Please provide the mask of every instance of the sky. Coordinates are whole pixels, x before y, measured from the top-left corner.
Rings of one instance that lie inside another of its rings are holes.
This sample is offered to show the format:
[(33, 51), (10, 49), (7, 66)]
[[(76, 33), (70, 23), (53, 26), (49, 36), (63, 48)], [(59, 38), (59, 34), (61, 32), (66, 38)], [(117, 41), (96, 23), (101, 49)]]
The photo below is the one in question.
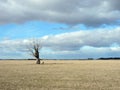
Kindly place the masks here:
[(40, 40), (41, 44), (42, 44), (42, 48), (40, 51), (40, 57), (43, 59), (78, 59), (89, 58), (112, 57), (120, 57), (120, 38), (119, 40), (120, 32), (120, 0), (0, 0), (0, 54), (0, 58), (3, 59), (24, 59), (33, 58), (26, 50), (25, 44), (28, 44), (33, 38), (36, 39)]

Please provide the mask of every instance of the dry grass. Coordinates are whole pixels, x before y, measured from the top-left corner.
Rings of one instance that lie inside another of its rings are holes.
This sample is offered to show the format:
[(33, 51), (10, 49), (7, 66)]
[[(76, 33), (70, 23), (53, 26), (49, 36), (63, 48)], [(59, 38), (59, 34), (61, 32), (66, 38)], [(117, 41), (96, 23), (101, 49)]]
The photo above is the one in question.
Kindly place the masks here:
[(112, 60), (110, 61), (45, 61), (45, 64), (43, 65), (36, 65), (34, 61), (0, 61), (0, 90), (120, 90), (120, 61), (116, 61)]

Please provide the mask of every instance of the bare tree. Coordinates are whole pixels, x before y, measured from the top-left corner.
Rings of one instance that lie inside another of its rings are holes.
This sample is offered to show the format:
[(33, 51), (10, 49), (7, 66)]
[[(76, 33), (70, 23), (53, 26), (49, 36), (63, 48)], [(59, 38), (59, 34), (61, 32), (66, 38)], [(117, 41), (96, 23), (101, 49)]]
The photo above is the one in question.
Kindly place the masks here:
[(39, 52), (42, 47), (40, 41), (41, 40), (35, 39), (31, 40), (32, 41), (28, 44), (30, 45), (27, 45), (27, 47), (32, 56), (36, 58), (36, 64), (41, 64), (41, 60), (40, 57)]

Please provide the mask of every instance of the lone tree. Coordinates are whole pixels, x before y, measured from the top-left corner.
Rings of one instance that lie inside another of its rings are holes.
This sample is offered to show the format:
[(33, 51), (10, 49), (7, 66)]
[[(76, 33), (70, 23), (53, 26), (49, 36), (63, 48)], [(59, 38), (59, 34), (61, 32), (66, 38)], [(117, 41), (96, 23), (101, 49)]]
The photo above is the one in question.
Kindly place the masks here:
[(35, 39), (31, 40), (31, 41), (27, 47), (28, 47), (28, 49), (32, 56), (36, 58), (36, 64), (41, 64), (41, 59), (40, 58), (39, 51), (40, 51), (42, 47), (40, 41), (41, 40)]

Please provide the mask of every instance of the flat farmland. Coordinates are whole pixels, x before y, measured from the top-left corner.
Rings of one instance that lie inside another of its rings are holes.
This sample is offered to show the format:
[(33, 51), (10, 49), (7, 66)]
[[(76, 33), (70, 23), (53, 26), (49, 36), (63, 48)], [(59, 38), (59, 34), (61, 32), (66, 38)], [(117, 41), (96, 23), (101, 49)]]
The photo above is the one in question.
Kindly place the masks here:
[(1, 60), (0, 63), (0, 90), (120, 90), (120, 61), (118, 60), (84, 60), (60, 60), (44, 60), (45, 64), (40, 65), (36, 65), (35, 62), (36, 61), (18, 60)]

